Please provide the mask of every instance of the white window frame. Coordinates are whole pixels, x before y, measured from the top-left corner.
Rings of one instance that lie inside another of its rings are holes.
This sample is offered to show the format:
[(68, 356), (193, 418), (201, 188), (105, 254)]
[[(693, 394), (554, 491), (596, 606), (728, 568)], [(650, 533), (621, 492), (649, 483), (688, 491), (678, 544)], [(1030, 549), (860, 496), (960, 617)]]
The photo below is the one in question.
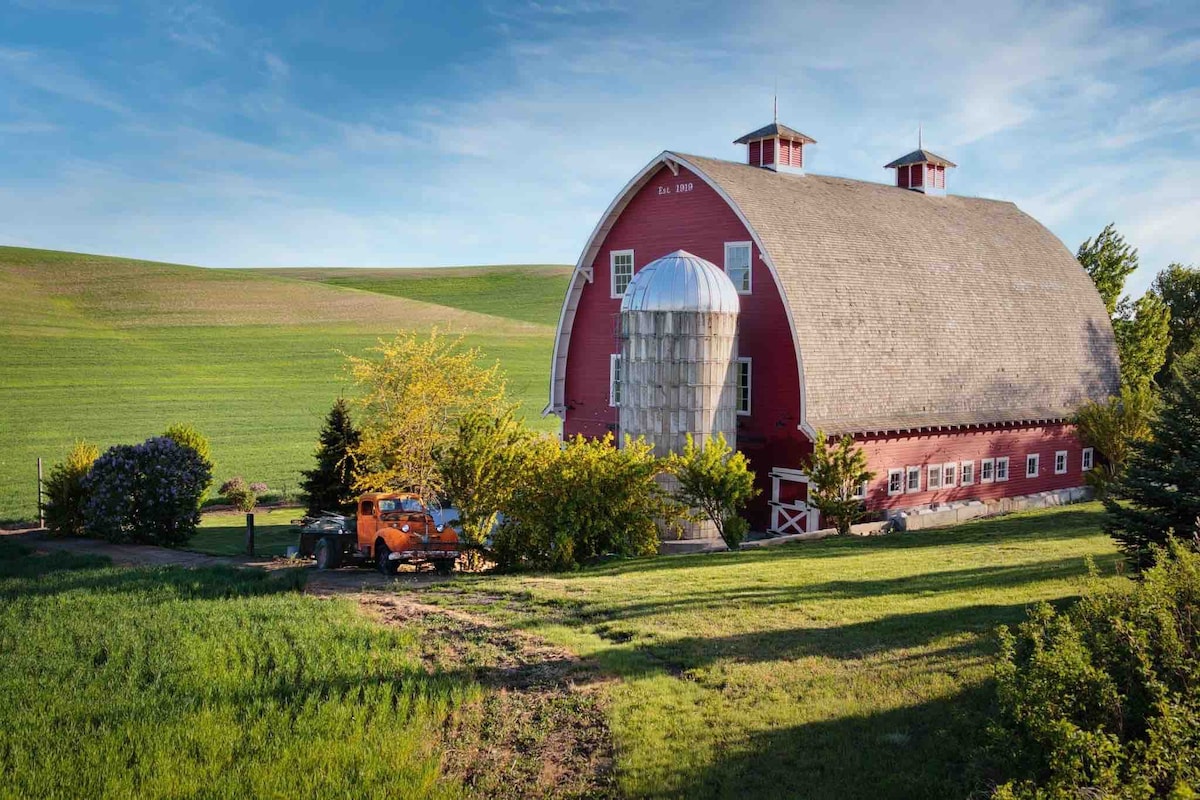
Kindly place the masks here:
[(942, 488), (954, 488), (957, 484), (958, 470), (958, 466), (957, 462), (948, 462), (942, 465), (943, 471)]
[[(736, 396), (735, 401), (736, 412), (738, 416), (749, 416), (752, 412), (752, 380), (753, 372), (752, 359), (748, 357), (740, 357), (736, 359), (738, 366), (738, 370), (735, 383)], [(742, 363), (746, 365), (746, 381), (745, 390), (746, 404), (744, 411), (741, 406), (742, 393), (741, 376), (742, 372), (741, 367)]]
[(1086, 472), (1092, 470), (1094, 467), (1094, 448), (1088, 447), (1082, 450), (1081, 465), (1082, 471)]
[[(1040, 454), (1034, 453), (1026, 455), (1026, 469), (1025, 478), (1038, 478), (1040, 471)], [(1032, 473), (1030, 468), (1032, 463)]]
[(1010, 461), (1009, 457), (999, 457), (995, 459), (995, 482), (1007, 482), (1009, 478), (1009, 465)]
[(968, 461), (960, 462), (959, 468), (960, 480), (959, 482), (960, 486), (966, 486), (973, 485), (975, 481), (975, 473), (974, 460)]
[(934, 491), (941, 489), (942, 464), (929, 464), (926, 470), (927, 482), (927, 490)]
[[(1056, 451), (1054, 465), (1054, 474), (1059, 475), (1066, 474), (1068, 471), (1068, 451)], [(1060, 467), (1060, 461), (1061, 463), (1061, 470)]]
[(866, 500), (869, 489), (869, 481), (865, 480), (859, 484), (855, 494), (852, 495), (852, 499), (862, 500)]
[[(982, 484), (994, 482), (996, 473), (995, 466), (996, 459), (991, 458), (981, 459), (980, 464), (979, 483)], [(985, 467), (990, 468), (985, 470)]]
[[(908, 466), (906, 469), (906, 474), (905, 493), (921, 493), (921, 473), (922, 471), (920, 466)], [(912, 486), (914, 475), (916, 479), (916, 487)]]
[[(888, 470), (888, 477), (887, 492), (888, 496), (895, 496), (903, 494), (903, 490), (905, 485), (905, 480), (904, 471), (899, 468), (893, 468)], [(897, 488), (893, 491), (893, 479), (895, 479)]]
[(634, 250), (630, 249), (624, 250), (616, 250), (610, 251), (610, 295), (611, 299), (622, 299), (624, 294), (624, 288), (619, 292), (616, 290), (617, 282), (616, 266), (618, 257), (629, 256), (629, 277), (625, 287), (631, 282), (636, 271), (634, 256)]
[(734, 281), (735, 288), (739, 294), (746, 295), (751, 294), (753, 282), (752, 276), (753, 266), (753, 246), (751, 241), (741, 241), (737, 242), (726, 242), (724, 245), (724, 253), (725, 263), (724, 270), (733, 282), (733, 276), (729, 273), (730, 263), (730, 250), (733, 248), (746, 248), (747, 254), (747, 269), (744, 289)]
[(610, 360), (609, 403), (610, 407), (620, 407), (622, 400), (624, 377), (622, 373), (623, 364), (621, 354), (610, 354)]

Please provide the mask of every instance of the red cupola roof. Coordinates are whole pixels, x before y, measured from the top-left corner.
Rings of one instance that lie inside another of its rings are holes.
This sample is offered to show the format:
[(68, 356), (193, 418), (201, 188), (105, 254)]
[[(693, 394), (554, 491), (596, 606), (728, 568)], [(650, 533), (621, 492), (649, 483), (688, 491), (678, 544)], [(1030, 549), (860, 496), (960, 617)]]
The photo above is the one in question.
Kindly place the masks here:
[(800, 132), (775, 121), (737, 139), (733, 143), (747, 145), (747, 164), (773, 170), (797, 173), (804, 173), (803, 147), (807, 144), (815, 144), (816, 140)]

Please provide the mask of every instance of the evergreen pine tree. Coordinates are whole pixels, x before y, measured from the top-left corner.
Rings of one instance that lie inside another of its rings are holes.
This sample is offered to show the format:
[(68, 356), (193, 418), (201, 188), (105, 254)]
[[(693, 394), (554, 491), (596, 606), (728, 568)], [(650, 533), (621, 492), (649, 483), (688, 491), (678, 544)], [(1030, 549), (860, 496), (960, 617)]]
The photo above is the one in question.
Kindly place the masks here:
[(315, 455), (317, 464), (315, 469), (302, 472), (304, 479), (300, 485), (309, 515), (323, 511), (336, 511), (344, 513), (353, 513), (357, 494), (354, 489), (356, 462), (354, 451), (360, 440), (360, 433), (351, 422), (347, 401), (339, 396), (328, 415), (320, 434), (318, 447)]
[(1172, 381), (1165, 392), (1158, 416), (1151, 426), (1151, 438), (1135, 445), (1121, 488), (1121, 494), (1130, 502), (1126, 506), (1108, 498), (1105, 503), (1110, 515), (1106, 528), (1119, 542), (1131, 564), (1140, 570), (1153, 563), (1152, 544), (1164, 544), (1172, 537), (1190, 540), (1196, 535), (1200, 508), (1200, 352), (1193, 352), (1178, 359), (1173, 369)]

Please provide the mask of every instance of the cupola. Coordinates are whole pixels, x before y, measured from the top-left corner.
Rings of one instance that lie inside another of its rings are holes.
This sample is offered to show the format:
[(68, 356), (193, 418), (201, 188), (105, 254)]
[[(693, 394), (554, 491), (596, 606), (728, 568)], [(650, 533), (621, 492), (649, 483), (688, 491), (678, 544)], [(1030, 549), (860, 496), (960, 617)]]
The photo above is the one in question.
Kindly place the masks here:
[(776, 171), (804, 174), (804, 158), (803, 149), (805, 144), (815, 144), (816, 140), (802, 133), (779, 123), (777, 120), (738, 139), (733, 143), (747, 145), (747, 164)]
[(914, 191), (922, 192), (928, 195), (946, 195), (946, 169), (957, 167), (954, 163), (945, 158), (932, 153), (920, 147), (888, 164), (884, 168), (896, 170), (896, 186)]

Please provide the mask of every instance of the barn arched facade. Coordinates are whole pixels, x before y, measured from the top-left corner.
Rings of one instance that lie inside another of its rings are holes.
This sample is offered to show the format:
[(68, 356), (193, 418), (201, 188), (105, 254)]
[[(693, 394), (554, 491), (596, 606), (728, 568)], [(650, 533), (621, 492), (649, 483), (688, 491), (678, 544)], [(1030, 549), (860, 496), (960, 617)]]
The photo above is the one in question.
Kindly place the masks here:
[(887, 166), (897, 168), (896, 186), (803, 173), (803, 147), (814, 140), (777, 123), (748, 135), (745, 164), (665, 151), (643, 168), (616, 197), (590, 236), (572, 275), (555, 341), (548, 412), (561, 416), (564, 436), (621, 434), (613, 390), (621, 350), (619, 315), (624, 290), (639, 268), (680, 249), (723, 267), (737, 286), (742, 307), (738, 325), (738, 448), (746, 454), (764, 491), (748, 513), (754, 528), (784, 533), (815, 529), (820, 520), (807, 508), (803, 469), (817, 431), (852, 435), (864, 448), (876, 477), (864, 490), (868, 509), (910, 509), (964, 499), (986, 500), (1081, 486), (1091, 457), (1076, 438), (1068, 420), (1080, 403), (1115, 392), (1118, 376), (1115, 343), (1106, 311), (1088, 276), (1056, 237), (1011, 203), (944, 194), (946, 160), (920, 149)]

